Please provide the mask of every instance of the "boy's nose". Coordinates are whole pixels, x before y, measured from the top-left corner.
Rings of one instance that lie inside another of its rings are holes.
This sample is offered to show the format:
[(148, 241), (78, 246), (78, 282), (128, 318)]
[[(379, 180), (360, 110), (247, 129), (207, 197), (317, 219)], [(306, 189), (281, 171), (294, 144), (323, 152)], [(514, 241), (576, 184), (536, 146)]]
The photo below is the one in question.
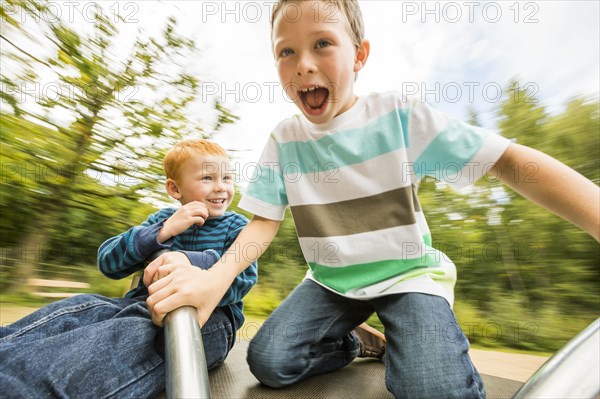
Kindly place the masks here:
[(226, 190), (226, 188), (227, 184), (223, 181), (219, 179), (216, 179), (213, 185), (213, 190), (217, 192), (227, 191)]
[(301, 76), (312, 73), (315, 73), (317, 68), (313, 59), (310, 55), (302, 55), (298, 60), (296, 68), (296, 72), (298, 76)]

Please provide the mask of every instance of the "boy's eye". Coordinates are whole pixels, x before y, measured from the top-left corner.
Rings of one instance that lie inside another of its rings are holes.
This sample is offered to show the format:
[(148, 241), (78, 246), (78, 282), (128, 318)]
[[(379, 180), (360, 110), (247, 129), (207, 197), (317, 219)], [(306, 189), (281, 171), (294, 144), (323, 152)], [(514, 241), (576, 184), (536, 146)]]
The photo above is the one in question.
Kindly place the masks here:
[(332, 44), (327, 40), (319, 40), (316, 45), (315, 47), (318, 48), (325, 48), (330, 46)]
[(212, 177), (208, 176), (203, 176), (202, 179), (203, 182), (208, 182), (212, 180)]
[(284, 48), (279, 54), (280, 57), (285, 57), (289, 56), (293, 54), (293, 50), (289, 48)]
[(226, 175), (228, 176), (224, 176), (223, 178), (224, 179), (222, 180), (227, 182), (232, 180), (232, 176)]

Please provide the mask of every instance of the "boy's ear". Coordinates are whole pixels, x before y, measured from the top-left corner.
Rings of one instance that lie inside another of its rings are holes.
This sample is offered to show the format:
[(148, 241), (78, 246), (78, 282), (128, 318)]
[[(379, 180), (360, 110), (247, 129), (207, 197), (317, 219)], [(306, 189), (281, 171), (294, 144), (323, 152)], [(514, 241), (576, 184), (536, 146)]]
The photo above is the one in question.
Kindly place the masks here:
[(368, 59), (370, 51), (370, 45), (369, 41), (365, 39), (361, 43), (359, 47), (357, 48), (356, 53), (354, 69), (355, 73), (361, 70), (365, 65)]
[(179, 200), (182, 196), (179, 190), (179, 188), (175, 180), (171, 179), (172, 178), (167, 178), (165, 186), (167, 192), (170, 196), (176, 200)]

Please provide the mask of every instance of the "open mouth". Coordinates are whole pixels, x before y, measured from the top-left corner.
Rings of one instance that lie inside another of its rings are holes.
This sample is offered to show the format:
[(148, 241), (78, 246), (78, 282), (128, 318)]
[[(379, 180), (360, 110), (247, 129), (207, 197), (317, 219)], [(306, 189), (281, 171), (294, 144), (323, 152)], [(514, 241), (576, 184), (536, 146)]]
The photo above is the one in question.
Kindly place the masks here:
[(318, 114), (322, 112), (325, 108), (329, 95), (329, 91), (327, 88), (316, 85), (309, 88), (301, 89), (298, 93), (298, 95), (301, 100), (305, 110), (310, 114)]

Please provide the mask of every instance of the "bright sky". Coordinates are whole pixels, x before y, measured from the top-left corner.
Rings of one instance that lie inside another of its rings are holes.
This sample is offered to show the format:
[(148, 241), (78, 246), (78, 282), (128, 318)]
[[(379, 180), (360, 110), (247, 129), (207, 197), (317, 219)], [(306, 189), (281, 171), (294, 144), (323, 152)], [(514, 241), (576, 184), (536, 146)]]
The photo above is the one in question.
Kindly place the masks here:
[[(558, 112), (568, 99), (576, 95), (598, 97), (600, 89), (600, 1), (395, 1), (362, 0), (366, 37), (371, 41), (371, 55), (356, 84), (355, 92), (360, 95), (375, 91), (397, 90), (417, 96), (453, 116), (468, 119), (469, 109), (476, 109), (484, 126), (495, 128), (495, 113), (511, 78), (516, 78), (552, 112)], [(125, 21), (116, 24), (123, 33), (123, 43), (134, 38), (139, 30), (153, 34), (163, 27), (168, 15), (177, 17), (179, 33), (195, 39), (201, 50), (199, 60), (190, 60), (190, 69), (201, 78), (206, 96), (198, 107), (198, 115), (210, 124), (208, 111), (214, 100), (213, 92), (241, 120), (226, 128), (215, 139), (229, 149), (236, 150), (242, 165), (257, 160), (271, 129), (282, 119), (299, 111), (285, 98), (279, 85), (271, 50), (269, 17), (273, 2), (269, 0), (249, 1), (118, 1), (106, 0), (101, 3), (104, 10), (119, 14)], [(98, 2), (51, 2), (64, 18), (72, 18), (75, 24), (85, 25)]]

